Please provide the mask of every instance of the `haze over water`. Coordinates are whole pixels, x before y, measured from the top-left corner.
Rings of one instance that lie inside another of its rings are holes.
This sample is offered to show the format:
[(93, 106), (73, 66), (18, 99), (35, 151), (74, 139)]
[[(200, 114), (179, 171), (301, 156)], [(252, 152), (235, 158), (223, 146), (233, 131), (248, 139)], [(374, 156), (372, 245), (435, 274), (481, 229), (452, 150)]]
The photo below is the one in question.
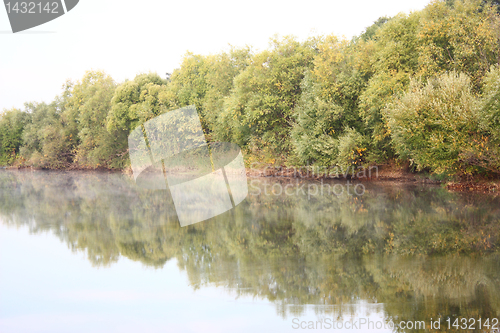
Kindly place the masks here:
[[(384, 323), (441, 320), (441, 331), (465, 331), (443, 325), (448, 318), (490, 318), (491, 322), (500, 316), (500, 263), (498, 253), (500, 218), (500, 199), (492, 195), (452, 193), (438, 186), (376, 182), (363, 183), (364, 195), (350, 193), (314, 195), (290, 190), (285, 194), (276, 190), (291, 183), (290, 188), (320, 183), (298, 179), (249, 178), (249, 197), (234, 209), (212, 219), (186, 227), (180, 226), (168, 192), (139, 189), (127, 175), (89, 172), (0, 171), (0, 332), (276, 332), (297, 331), (297, 323), (368, 320)], [(385, 328), (370, 331), (423, 331)], [(345, 180), (327, 182), (344, 186)], [(367, 331), (343, 328), (335, 331)]]

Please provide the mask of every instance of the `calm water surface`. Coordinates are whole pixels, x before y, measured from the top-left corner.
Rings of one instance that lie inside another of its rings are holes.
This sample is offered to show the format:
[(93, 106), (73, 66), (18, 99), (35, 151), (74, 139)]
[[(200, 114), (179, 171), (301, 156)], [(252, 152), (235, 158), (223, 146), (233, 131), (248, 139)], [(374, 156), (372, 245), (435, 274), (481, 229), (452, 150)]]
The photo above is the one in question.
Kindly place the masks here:
[[(0, 332), (290, 332), (320, 330), (346, 332), (498, 331), (500, 312), (500, 198), (490, 195), (451, 193), (438, 186), (398, 184), (387, 182), (364, 183), (354, 193), (354, 184), (266, 178), (249, 178), (249, 197), (235, 209), (204, 222), (181, 228), (168, 192), (139, 189), (129, 177), (118, 174), (71, 172), (24, 172), (0, 171)], [(465, 327), (462, 318), (469, 320)], [(431, 327), (431, 321), (440, 325)]]

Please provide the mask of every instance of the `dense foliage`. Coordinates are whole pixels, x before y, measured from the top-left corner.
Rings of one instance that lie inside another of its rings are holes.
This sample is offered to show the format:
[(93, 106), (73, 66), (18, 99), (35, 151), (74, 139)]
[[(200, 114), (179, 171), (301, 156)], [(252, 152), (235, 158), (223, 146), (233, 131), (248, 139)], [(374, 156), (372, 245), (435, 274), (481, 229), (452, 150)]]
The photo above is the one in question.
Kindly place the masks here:
[(410, 84), (409, 91), (389, 105), (386, 110), (386, 114), (395, 149), (400, 156), (406, 158), (420, 167), (428, 167), (440, 173), (457, 173), (461, 167), (467, 167), (462, 158), (463, 151), (469, 146), (471, 135), (478, 132), (477, 123), (476, 102), (470, 79), (464, 74), (449, 73), (438, 78), (429, 80), (425, 86), (415, 81)]
[(0, 117), (0, 164), (35, 166), (45, 168), (123, 168), (128, 166), (127, 137), (131, 130), (155, 116), (184, 106), (195, 105), (200, 115), (204, 131), (209, 141), (232, 141), (244, 148), (248, 162), (257, 161), (282, 165), (310, 165), (351, 167), (397, 158), (412, 162), (415, 169), (450, 175), (500, 174), (500, 68), (500, 20), (498, 2), (474, 0), (435, 1), (420, 11), (379, 19), (363, 33), (349, 41), (332, 35), (315, 37), (301, 42), (292, 37), (273, 37), (267, 50), (256, 52), (249, 48), (233, 48), (227, 52), (206, 56), (187, 53), (178, 69), (164, 79), (153, 73), (139, 75), (132, 80), (117, 84), (103, 72), (88, 72), (79, 82), (67, 82), (61, 95), (51, 103), (27, 103), (23, 109), (4, 110)]

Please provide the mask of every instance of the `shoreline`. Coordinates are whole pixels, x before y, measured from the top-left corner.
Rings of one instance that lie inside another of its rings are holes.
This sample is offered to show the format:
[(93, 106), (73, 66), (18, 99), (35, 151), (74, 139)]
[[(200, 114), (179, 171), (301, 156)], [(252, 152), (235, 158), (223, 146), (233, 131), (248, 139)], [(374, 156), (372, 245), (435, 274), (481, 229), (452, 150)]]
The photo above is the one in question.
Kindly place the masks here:
[(361, 182), (386, 182), (409, 183), (436, 185), (444, 186), (448, 190), (452, 192), (464, 192), (481, 193), (497, 195), (500, 194), (500, 179), (487, 179), (476, 177), (466, 180), (443, 180), (433, 179), (432, 174), (410, 172), (406, 166), (396, 166), (392, 164), (377, 165), (377, 172), (375, 177), (357, 177), (352, 174), (340, 174), (340, 177), (332, 177), (323, 175), (310, 175), (306, 172), (297, 172), (295, 168), (274, 167), (268, 166), (264, 168), (247, 170), (246, 175), (250, 177), (277, 178), (313, 180), (327, 179), (336, 180), (346, 179), (347, 180), (355, 180)]
[[(376, 176), (357, 177), (350, 173), (339, 174), (334, 177), (323, 174), (316, 174), (293, 168), (281, 167), (277, 167), (270, 165), (263, 167), (246, 169), (246, 176), (249, 178), (274, 178), (312, 180), (328, 179), (335, 180), (355, 180), (361, 182), (384, 182), (388, 181), (400, 183), (412, 183), (444, 186), (448, 190), (452, 192), (461, 192), (480, 193), (500, 195), (500, 179), (486, 179), (478, 177), (473, 177), (467, 180), (442, 180), (432, 179), (432, 174), (420, 173), (416, 173), (409, 171), (407, 167), (390, 164), (385, 165), (376, 165)], [(83, 172), (90, 172), (94, 171), (98, 172), (119, 173), (127, 175), (132, 175), (132, 171), (130, 167), (122, 169), (109, 169), (104, 167), (94, 168), (71, 167), (64, 169), (49, 169), (24, 166), (8, 166), (6, 167), (0, 167), (0, 170), (21, 170), (44, 171), (59, 171), (66, 172), (70, 171)]]

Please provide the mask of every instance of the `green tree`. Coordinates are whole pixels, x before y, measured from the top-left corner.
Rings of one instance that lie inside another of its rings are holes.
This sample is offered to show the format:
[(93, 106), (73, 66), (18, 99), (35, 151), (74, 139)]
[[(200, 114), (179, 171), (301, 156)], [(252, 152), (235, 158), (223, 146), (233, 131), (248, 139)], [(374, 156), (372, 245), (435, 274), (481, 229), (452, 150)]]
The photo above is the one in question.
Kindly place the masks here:
[(470, 173), (474, 171), (473, 167), (464, 162), (463, 153), (470, 143), (471, 135), (478, 131), (477, 100), (470, 78), (464, 74), (458, 74), (453, 72), (430, 80), (427, 84), (414, 80), (410, 86), (409, 90), (387, 106), (385, 112), (394, 148), (400, 157), (409, 159), (419, 169), (428, 168), (439, 174), (457, 174)]
[(224, 101), (233, 88), (233, 79), (248, 65), (248, 61), (252, 51), (248, 48), (233, 48), (228, 52), (224, 52), (214, 55), (204, 56), (187, 53), (184, 57), (180, 68), (174, 71), (170, 79), (168, 89), (171, 107), (182, 107), (190, 105), (195, 105), (200, 116), (202, 125), (206, 134), (211, 138), (218, 140), (228, 140), (227, 130), (222, 122), (221, 115), (223, 109)]
[(419, 44), (418, 48), (419, 74), (426, 78), (443, 73), (453, 71), (466, 73), (471, 79), (476, 91), (482, 86), (482, 79), (488, 71), (491, 65), (498, 63), (500, 59), (500, 17), (495, 11), (493, 7), (483, 7), (480, 0), (457, 0), (452, 7), (448, 6), (443, 2), (435, 1), (426, 7), (422, 12), (418, 33)]
[(356, 65), (354, 45), (333, 36), (327, 36), (323, 41), (319, 42), (317, 47), (318, 51), (313, 61), (314, 67), (311, 71), (307, 73), (302, 83), (302, 89), (301, 98), (295, 111), (296, 123), (292, 131), (292, 140), (297, 156), (302, 163), (319, 164), (326, 167), (336, 164), (346, 165), (345, 155), (340, 156), (338, 151), (339, 139), (347, 129), (356, 128), (361, 132), (365, 130), (359, 116), (358, 99), (366, 84), (366, 80), (363, 74)]
[(365, 41), (369, 40), (370, 39), (374, 39), (376, 36), (377, 31), (386, 23), (391, 19), (391, 18), (384, 16), (376, 20), (371, 26), (367, 27), (363, 33), (357, 38), (359, 38)]
[(21, 155), (26, 160), (26, 164), (37, 167), (58, 169), (68, 167), (72, 162), (74, 155), (71, 149), (71, 144), (77, 138), (71, 136), (67, 137), (62, 123), (61, 114), (64, 109), (65, 101), (64, 97), (57, 97), (56, 100), (48, 105), (44, 103), (29, 103), (25, 104), (26, 111), (30, 116), (23, 135), (23, 146), (21, 149)]
[(111, 108), (107, 116), (106, 123), (107, 128), (110, 133), (116, 130), (121, 130), (126, 132), (127, 134), (141, 124), (150, 119), (165, 112), (169, 107), (167, 90), (166, 81), (162, 79), (155, 73), (141, 74), (136, 76), (133, 81), (126, 81), (118, 86), (111, 100)]
[(9, 110), (4, 110), (0, 115), (0, 165), (9, 165), (15, 162), (16, 158), (18, 157), (23, 140), (22, 140), (24, 128), (29, 116), (24, 112), (14, 108)]
[(478, 114), (480, 130), (475, 136), (471, 138), (471, 143), (468, 147), (467, 151), (464, 155), (468, 163), (472, 164), (484, 169), (489, 173), (500, 174), (500, 67), (497, 65), (491, 67), (490, 72), (484, 77), (484, 85), (481, 98), (479, 103)]
[(263, 51), (253, 56), (249, 65), (235, 78), (232, 92), (225, 105), (223, 117), (227, 129), (230, 129), (232, 138), (235, 142), (252, 150), (255, 155), (268, 158), (272, 161), (279, 160), (284, 161), (291, 148), (290, 139), (290, 133), (293, 123), (293, 111), (300, 97), (301, 91), (300, 84), (304, 77), (306, 70), (311, 68), (314, 54), (315, 41), (311, 40), (301, 43), (290, 37), (286, 37), (280, 40), (276, 37), (271, 42), (271, 49)]
[(71, 86), (70, 96), (66, 104), (66, 108), (63, 113), (63, 121), (69, 122), (67, 136), (71, 138), (78, 137), (74, 144), (75, 156), (74, 162), (84, 167), (90, 167), (95, 168), (101, 166), (106, 166), (111, 167), (115, 166), (116, 159), (123, 151), (123, 146), (126, 141), (126, 133), (118, 129), (112, 133), (108, 132), (106, 128), (106, 121), (111, 108), (111, 100), (116, 88), (116, 85), (112, 78), (100, 71), (88, 71), (82, 79), (82, 80)]
[(372, 136), (374, 154), (387, 158), (393, 155), (389, 144), (389, 136), (386, 125), (381, 112), (385, 105), (390, 102), (395, 94), (405, 90), (409, 83), (410, 79), (416, 72), (418, 68), (418, 42), (416, 34), (421, 13), (415, 12), (409, 15), (399, 14), (383, 25), (376, 33), (373, 53), (368, 61), (372, 67), (373, 74), (370, 78), (367, 86), (360, 96), (360, 115)]

